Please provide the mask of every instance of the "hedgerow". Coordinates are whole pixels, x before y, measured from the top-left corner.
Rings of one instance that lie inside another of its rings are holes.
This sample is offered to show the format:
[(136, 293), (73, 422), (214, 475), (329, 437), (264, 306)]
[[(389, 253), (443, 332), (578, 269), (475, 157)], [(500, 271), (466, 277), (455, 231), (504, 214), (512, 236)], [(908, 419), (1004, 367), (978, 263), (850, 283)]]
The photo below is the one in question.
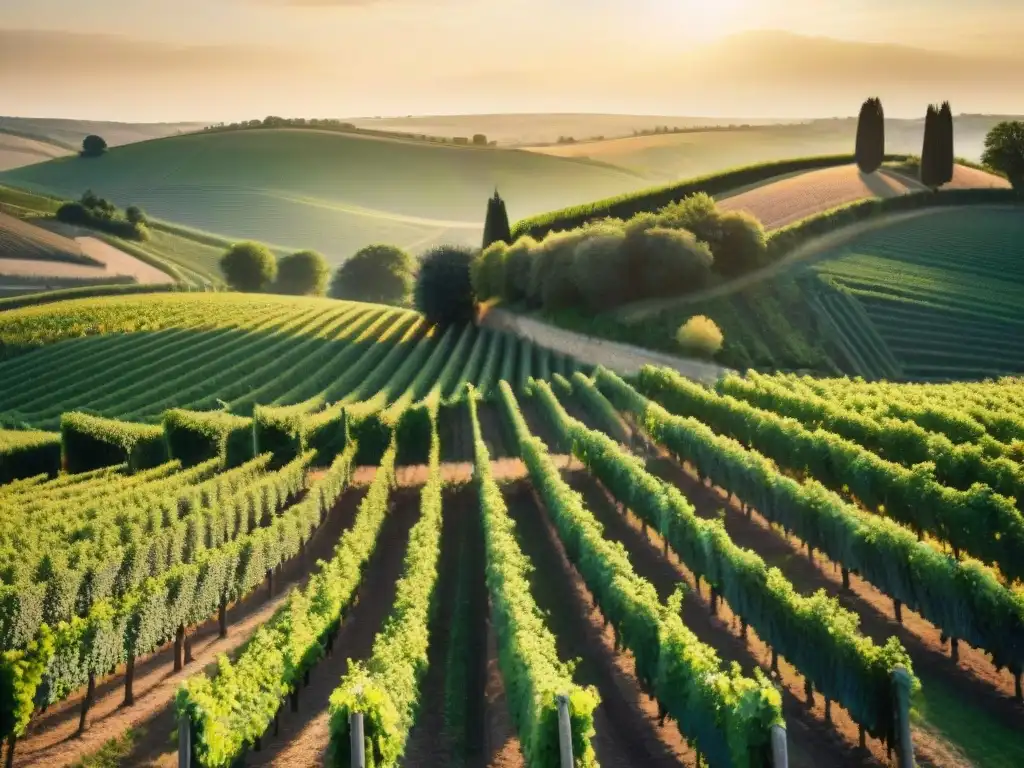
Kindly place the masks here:
[(76, 412), (68, 412), (61, 417), (61, 436), (63, 448), (63, 464), (67, 471), (75, 473), (117, 464), (125, 463), (133, 470), (155, 467), (168, 460), (168, 448), (163, 429), (154, 425), (129, 423)]
[(60, 471), (62, 450), (60, 434), (33, 430), (0, 430), (0, 484), (4, 484), (16, 479), (33, 477), (42, 474), (54, 476)]
[[(190, 466), (218, 457), (226, 468), (236, 466), (256, 456), (253, 420), (221, 411), (201, 412), (173, 409), (164, 413), (163, 426), (171, 458), (180, 460), (183, 466)], [(291, 457), (301, 452), (295, 451)]]

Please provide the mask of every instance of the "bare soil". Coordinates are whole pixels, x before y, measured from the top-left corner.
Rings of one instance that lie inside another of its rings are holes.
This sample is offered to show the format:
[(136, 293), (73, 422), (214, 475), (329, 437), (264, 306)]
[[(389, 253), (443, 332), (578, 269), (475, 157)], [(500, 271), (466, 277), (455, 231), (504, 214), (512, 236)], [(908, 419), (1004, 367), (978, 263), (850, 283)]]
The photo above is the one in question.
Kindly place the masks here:
[(177, 765), (176, 746), (172, 739), (176, 727), (173, 700), (179, 685), (187, 678), (204, 670), (211, 673), (220, 654), (233, 655), (261, 624), (265, 623), (283, 602), (292, 587), (305, 585), (317, 559), (329, 557), (342, 531), (349, 528), (363, 491), (346, 492), (311, 539), (305, 555), (290, 560), (275, 578), (275, 592), (271, 598), (265, 585), (228, 609), (228, 638), (219, 638), (219, 624), (215, 616), (190, 632), (193, 661), (177, 674), (173, 672), (173, 643), (136, 663), (134, 687), (135, 704), (130, 707), (123, 707), (124, 668), (120, 666), (114, 674), (97, 682), (95, 698), (89, 717), (90, 727), (81, 737), (76, 736), (83, 690), (33, 719), (25, 738), (17, 743), (16, 766), (58, 766), (70, 764), (96, 751), (108, 740), (119, 737), (129, 728), (139, 729), (141, 735), (122, 764), (128, 766)]
[(246, 757), (246, 766), (317, 766), (325, 764), (329, 743), (329, 698), (348, 670), (350, 660), (362, 661), (370, 656), (374, 639), (392, 608), (397, 582), (401, 575), (409, 533), (419, 514), (419, 494), (411, 489), (399, 489), (392, 494), (391, 509), (379, 532), (377, 545), (365, 568), (355, 599), (345, 616), (335, 640), (332, 653), (322, 659), (312, 672), (309, 684), (301, 689), (298, 713), (293, 712), (286, 706), (280, 711), (278, 732), (270, 731), (263, 740), (259, 752), (250, 752)]
[(536, 569), (531, 575), (532, 592), (556, 638), (559, 656), (563, 660), (580, 659), (574, 678), (581, 685), (596, 686), (602, 701), (595, 713), (595, 736), (593, 742), (599, 763), (605, 768), (641, 765), (656, 768), (695, 765), (696, 757), (672, 721), (659, 728), (657, 703), (643, 693), (636, 676), (634, 660), (629, 653), (616, 651), (613, 630), (604, 626), (604, 621), (582, 579), (569, 562), (557, 534), (530, 485), (520, 481), (505, 490), (510, 512), (515, 522), (520, 545)]

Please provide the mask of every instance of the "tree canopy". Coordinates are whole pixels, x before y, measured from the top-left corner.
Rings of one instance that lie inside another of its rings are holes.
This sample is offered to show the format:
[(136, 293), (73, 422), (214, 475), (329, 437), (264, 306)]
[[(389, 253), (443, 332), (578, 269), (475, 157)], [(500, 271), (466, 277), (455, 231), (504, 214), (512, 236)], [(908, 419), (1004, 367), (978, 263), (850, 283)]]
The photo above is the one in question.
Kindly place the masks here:
[(257, 292), (269, 290), (277, 275), (277, 262), (273, 253), (264, 245), (254, 242), (241, 242), (232, 246), (220, 260), (220, 266), (228, 285), (235, 290), (246, 292)]
[(486, 250), (492, 243), (499, 242), (512, 243), (509, 221), (504, 200), (499, 195), (496, 189), (494, 196), (488, 200), (485, 223), (482, 248)]
[(325, 292), (330, 275), (330, 269), (324, 257), (316, 251), (305, 250), (285, 256), (278, 262), (277, 271), (276, 292), (291, 295), (322, 296)]
[(101, 137), (97, 135), (87, 135), (83, 141), (82, 156), (87, 157), (97, 157), (103, 155), (108, 148), (106, 141)]
[(878, 170), (884, 160), (885, 143), (884, 114), (880, 98), (869, 98), (862, 105), (857, 127), (855, 151), (856, 161), (861, 171), (865, 173), (872, 173)]
[(412, 256), (394, 245), (374, 244), (363, 248), (343, 263), (336, 271), (330, 286), (329, 295), (334, 298), (400, 305), (406, 303), (412, 290), (414, 262)]
[(982, 162), (993, 169), (1006, 175), (1016, 191), (1024, 192), (1024, 121), (1004, 121), (993, 127), (986, 137)]
[(471, 322), (475, 316), (476, 297), (470, 279), (470, 266), (474, 258), (474, 253), (470, 248), (455, 246), (439, 246), (428, 251), (422, 258), (415, 288), (415, 306), (431, 323), (443, 326)]

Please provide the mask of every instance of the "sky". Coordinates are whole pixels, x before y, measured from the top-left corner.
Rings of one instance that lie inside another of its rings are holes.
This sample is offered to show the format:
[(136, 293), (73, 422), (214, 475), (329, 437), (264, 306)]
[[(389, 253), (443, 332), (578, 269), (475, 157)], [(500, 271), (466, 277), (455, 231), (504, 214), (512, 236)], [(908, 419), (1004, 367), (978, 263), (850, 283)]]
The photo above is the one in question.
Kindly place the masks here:
[(819, 117), (854, 114), (866, 95), (882, 95), (890, 116), (917, 116), (930, 101), (952, 100), (957, 112), (1024, 113), (1024, 0), (503, 0), (89, 0), (0, 0), (0, 114), (132, 121), (237, 120), (269, 115), (315, 117), (526, 112), (590, 112), (738, 117)]

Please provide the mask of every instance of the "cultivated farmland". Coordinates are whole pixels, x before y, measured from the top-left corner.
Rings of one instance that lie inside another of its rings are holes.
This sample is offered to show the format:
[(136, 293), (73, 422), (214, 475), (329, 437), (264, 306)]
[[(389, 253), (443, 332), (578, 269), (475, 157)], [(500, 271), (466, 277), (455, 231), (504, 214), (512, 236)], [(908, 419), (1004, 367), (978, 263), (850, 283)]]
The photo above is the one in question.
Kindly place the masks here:
[(348, 765), (354, 728), (375, 765), (559, 766), (561, 696), (577, 766), (772, 766), (772, 743), (788, 742), (788, 766), (886, 765), (888, 746), (931, 766), (1009, 768), (1024, 756), (1019, 726), (1024, 600), (1019, 590), (1023, 523), (1014, 495), (1024, 421), (1024, 386), (1017, 380), (931, 387), (926, 408), (915, 386), (875, 389), (852, 381), (733, 376), (708, 389), (663, 369), (645, 368), (630, 384), (602, 368), (592, 372), (510, 335), (471, 326), (435, 329), (412, 311), (353, 302), (230, 294), (169, 294), (86, 299), (6, 312), (0, 319), (0, 418), (14, 430), (0, 431), (0, 643), (0, 670), (16, 683), (0, 690), (16, 766), (66, 765), (103, 750), (117, 765), (192, 764)]

